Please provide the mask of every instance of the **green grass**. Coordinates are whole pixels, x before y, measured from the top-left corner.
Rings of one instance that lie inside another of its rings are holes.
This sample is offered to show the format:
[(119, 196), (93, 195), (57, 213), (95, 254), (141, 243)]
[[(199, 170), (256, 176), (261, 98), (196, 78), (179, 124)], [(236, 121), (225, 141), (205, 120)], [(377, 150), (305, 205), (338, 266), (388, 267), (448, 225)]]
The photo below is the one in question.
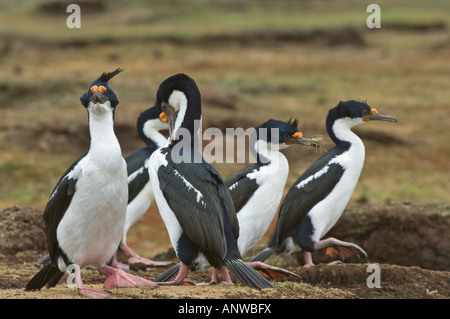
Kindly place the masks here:
[[(31, 144), (23, 133), (40, 135), (59, 123), (65, 123), (75, 131), (86, 123), (86, 113), (78, 101), (90, 82), (102, 72), (120, 67), (126, 71), (115, 79), (113, 84), (120, 101), (116, 116), (118, 123), (134, 128), (136, 117), (146, 108), (152, 105), (157, 87), (162, 80), (175, 73), (184, 72), (194, 77), (208, 103), (204, 104), (204, 125), (225, 120), (236, 125), (257, 125), (270, 118), (286, 120), (292, 116), (300, 118), (300, 129), (305, 136), (322, 135), (331, 147), (324, 126), (325, 115), (339, 100), (356, 99), (366, 100), (380, 112), (398, 117), (399, 123), (370, 123), (358, 128), (358, 132), (380, 132), (397, 137), (406, 144), (385, 145), (381, 142), (366, 139), (366, 163), (352, 200), (363, 198), (375, 203), (391, 200), (411, 200), (421, 202), (448, 202), (449, 185), (448, 176), (450, 153), (448, 130), (448, 37), (447, 29), (421, 32), (399, 30), (389, 27), (396, 24), (406, 25), (443, 23), (446, 28), (450, 28), (449, 3), (443, 0), (433, 1), (432, 5), (425, 1), (380, 1), (382, 24), (381, 30), (368, 30), (365, 25), (367, 4), (356, 1), (206, 1), (117, 1), (108, 2), (106, 11), (95, 14), (82, 13), (82, 29), (68, 29), (65, 24), (67, 14), (51, 15), (40, 13), (36, 7), (45, 1), (11, 1), (0, 3), (0, 106), (2, 113), (0, 120), (0, 204), (4, 206), (16, 202), (42, 207), (58, 179), (68, 165), (86, 150), (76, 149), (70, 154), (53, 154), (41, 146)], [(366, 46), (328, 46), (319, 44), (266, 42), (255, 44), (206, 43), (193, 41), (210, 35), (239, 34), (250, 30), (283, 29), (338, 28), (350, 25), (363, 35)], [(285, 151), (290, 163), (290, 172), (287, 187), (320, 155), (306, 148), (291, 148)], [(236, 172), (241, 165), (216, 165), (225, 178)], [(231, 103), (235, 109), (221, 108), (213, 105), (217, 95)], [(166, 37), (186, 41), (181, 45), (165, 41)]]
[[(39, 4), (47, 1), (34, 1), (32, 5), (27, 1), (14, 5), (6, 5), (0, 14), (1, 33), (49, 43), (62, 43), (70, 41), (81, 41), (94, 44), (97, 40), (132, 41), (155, 41), (168, 36), (182, 39), (198, 37), (203, 34), (210, 34), (226, 32), (239, 32), (250, 29), (271, 29), (314, 28), (344, 26), (350, 26), (365, 29), (368, 15), (365, 4), (358, 1), (316, 1), (312, 2), (288, 1), (210, 1), (154, 1), (150, 2), (136, 1), (129, 2), (115, 1), (107, 4), (107, 10), (96, 13), (85, 13), (81, 6), (81, 29), (67, 29), (66, 24), (68, 13), (48, 14), (38, 10)], [(420, 1), (380, 1), (382, 23), (423, 24), (440, 22), (448, 23), (450, 19), (447, 13), (450, 5), (444, 1), (433, 1), (433, 5)]]

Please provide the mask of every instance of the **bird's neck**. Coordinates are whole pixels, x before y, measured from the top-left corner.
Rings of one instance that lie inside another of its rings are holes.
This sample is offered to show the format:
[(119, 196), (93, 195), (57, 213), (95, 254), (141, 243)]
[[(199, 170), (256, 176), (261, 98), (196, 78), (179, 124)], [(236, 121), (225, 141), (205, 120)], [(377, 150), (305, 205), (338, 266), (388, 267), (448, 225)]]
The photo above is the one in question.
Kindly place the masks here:
[(189, 125), (188, 127), (182, 126), (175, 131), (175, 139), (171, 139), (168, 146), (171, 150), (171, 157), (176, 158), (175, 162), (196, 163), (200, 163), (204, 161), (204, 160), (201, 148), (201, 134), (201, 116), (199, 120), (195, 120), (192, 126)]
[(365, 158), (365, 148), (362, 140), (350, 129), (354, 126), (362, 123), (357, 120), (350, 121), (346, 120), (338, 120), (334, 122), (331, 130), (333, 135), (330, 135), (335, 142), (338, 148), (342, 148), (346, 150), (346, 152), (336, 158), (336, 161), (353, 174), (353, 180), (358, 180)]
[(177, 106), (178, 112), (177, 119), (176, 117), (173, 133), (171, 137), (172, 141), (176, 142), (181, 136), (186, 141), (188, 137), (193, 145), (196, 142), (201, 128), (202, 111), (201, 106), (201, 98), (199, 93), (192, 93), (187, 96), (182, 92), (178, 91), (174, 91), (169, 99), (169, 103), (172, 105)]
[(152, 128), (148, 128), (146, 132), (152, 138), (147, 138), (146, 140), (146, 144), (148, 148), (159, 148), (164, 146), (168, 144), (168, 139), (162, 134), (157, 130)]
[(174, 135), (176, 137), (172, 140), (172, 144), (176, 144), (182, 142), (185, 144), (189, 144), (197, 147), (199, 144), (199, 140), (201, 137), (202, 123), (201, 114), (197, 114), (197, 116), (192, 116), (195, 114), (189, 114), (189, 118), (185, 118), (179, 128), (177, 128)]
[(253, 146), (253, 151), (255, 152), (257, 160), (258, 163), (263, 164), (274, 163), (274, 162), (278, 163), (280, 161), (280, 157), (285, 157), (278, 151), (283, 148), (282, 147), (278, 145), (274, 145), (265, 141), (261, 140), (257, 140)]
[(352, 145), (363, 145), (361, 139), (352, 131), (352, 127), (364, 123), (359, 119), (351, 119), (345, 118), (343, 119), (339, 119), (332, 122), (327, 119), (327, 130), (330, 137), (337, 146), (342, 147), (349, 147)]
[(100, 163), (100, 162), (104, 161), (105, 166), (109, 164), (113, 165), (115, 164), (114, 160), (122, 159), (122, 155), (120, 145), (114, 131), (114, 111), (108, 107), (104, 107), (100, 110), (101, 106), (97, 106), (95, 109), (89, 110), (90, 149), (88, 155)]
[[(138, 133), (140, 137), (146, 144), (148, 148), (156, 149), (164, 146), (168, 144), (168, 139), (159, 131), (163, 130), (167, 130), (169, 128), (158, 118), (153, 119), (144, 121), (141, 117), (138, 120), (137, 127)], [(148, 114), (147, 112), (142, 114)]]

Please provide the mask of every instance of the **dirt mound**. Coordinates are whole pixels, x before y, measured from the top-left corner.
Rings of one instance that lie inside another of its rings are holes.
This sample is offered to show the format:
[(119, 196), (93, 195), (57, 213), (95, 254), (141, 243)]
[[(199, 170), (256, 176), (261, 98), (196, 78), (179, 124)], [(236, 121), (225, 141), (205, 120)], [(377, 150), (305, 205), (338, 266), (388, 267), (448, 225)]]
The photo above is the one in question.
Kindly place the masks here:
[(450, 295), (450, 277), (448, 272), (444, 272), (428, 270), (417, 267), (407, 267), (395, 265), (379, 264), (380, 270), (380, 284), (378, 288), (370, 285), (372, 282), (369, 277), (373, 272), (368, 266), (368, 264), (340, 264), (333, 266), (321, 264), (314, 267), (305, 269), (301, 267), (289, 269), (300, 275), (302, 281), (307, 283), (325, 288), (337, 288), (352, 292), (360, 298), (448, 298)]
[(370, 262), (375, 262), (418, 267), (436, 270), (450, 270), (450, 206), (434, 204), (413, 205), (409, 203), (393, 204), (380, 206), (360, 205), (353, 205), (348, 208), (334, 228), (327, 235), (347, 241), (358, 243), (368, 254)]
[[(328, 261), (320, 251), (314, 255), (317, 266), (308, 269), (302, 268), (302, 255), (286, 257), (275, 256), (278, 264), (298, 274), (300, 278), (279, 279), (274, 281), (275, 289), (261, 291), (238, 284), (232, 286), (222, 285), (179, 287), (160, 287), (156, 289), (114, 289), (113, 294), (114, 298), (167, 299), (177, 298), (253, 299), (344, 298), (450, 298), (449, 247), (449, 220), (450, 216), (448, 206), (440, 205), (393, 204), (380, 206), (360, 205), (350, 206), (334, 229), (330, 232), (332, 236), (359, 244), (365, 249), (369, 256), (369, 261), (361, 260), (348, 260), (344, 263), (333, 266), (325, 265)], [(39, 268), (34, 264), (46, 251), (45, 235), (43, 229), (42, 212), (28, 208), (13, 207), (0, 211), (0, 298), (79, 298), (78, 294), (64, 285), (64, 278), (57, 287), (36, 292), (24, 292), (23, 288)], [(101, 285), (106, 277), (95, 270), (88, 269), (83, 272), (84, 283), (95, 289), (102, 289)], [(370, 288), (367, 283), (370, 273), (368, 265), (378, 265), (380, 272), (380, 288)], [(189, 272), (188, 279), (194, 282), (208, 282), (210, 278), (210, 271)], [(135, 269), (131, 272), (152, 280), (166, 268), (144, 271)], [(157, 255), (154, 259), (168, 259), (177, 261), (170, 249), (166, 254)]]
[[(333, 237), (358, 244), (368, 253), (368, 260), (355, 258), (345, 261), (358, 263), (368, 261), (372, 262), (410, 266), (416, 266), (428, 269), (450, 271), (450, 207), (446, 205), (430, 204), (414, 205), (405, 203), (376, 206), (355, 204), (348, 207), (334, 228), (326, 236)], [(27, 250), (46, 251), (44, 228), (41, 211), (16, 206), (0, 212), (0, 254), (4, 256)], [(290, 266), (302, 265), (303, 256), (300, 252), (296, 258), (283, 258), (283, 264)], [(330, 261), (323, 251), (317, 251), (314, 257), (314, 261), (326, 263)]]
[(25, 208), (14, 206), (15, 207), (8, 208), (0, 212), (0, 258), (3, 259), (21, 252), (32, 251), (45, 251), (47, 246), (44, 229), (44, 223), (42, 217), (42, 212), (40, 211), (25, 207)]

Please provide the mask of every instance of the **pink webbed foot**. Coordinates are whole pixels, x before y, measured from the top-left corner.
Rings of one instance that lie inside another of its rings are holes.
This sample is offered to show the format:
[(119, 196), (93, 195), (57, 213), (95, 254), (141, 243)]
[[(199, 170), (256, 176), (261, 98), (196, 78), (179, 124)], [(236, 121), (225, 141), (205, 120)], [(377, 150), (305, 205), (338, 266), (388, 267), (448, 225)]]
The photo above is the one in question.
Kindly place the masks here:
[[(211, 281), (208, 283), (201, 283), (204, 284), (220, 284), (218, 283), (225, 284), (233, 284), (233, 283), (227, 269), (225, 267), (221, 267), (218, 269), (214, 267), (212, 269)], [(219, 280), (219, 275), (218, 277), (219, 272), (220, 270), (221, 280)]]
[(130, 257), (128, 260), (128, 264), (133, 265), (142, 265), (152, 267), (162, 267), (167, 266), (171, 264), (173, 264), (173, 262), (169, 261), (156, 261), (144, 258), (145, 257), (138, 256), (136, 257)]
[(174, 262), (168, 261), (156, 261), (145, 258), (139, 255), (135, 252), (127, 245), (123, 243), (120, 245), (120, 249), (124, 252), (127, 257), (129, 257), (127, 262), (130, 265), (138, 265), (136, 266), (142, 265), (150, 267), (162, 267), (167, 266), (173, 263)]
[(111, 267), (105, 265), (99, 269), (108, 276), (104, 284), (105, 289), (121, 288), (128, 287), (150, 287), (152, 288), (157, 287), (157, 284), (153, 282), (140, 277), (129, 274), (122, 270)]
[(162, 285), (195, 285), (193, 282), (185, 280), (185, 279), (187, 276), (189, 269), (190, 268), (186, 265), (182, 263), (181, 262), (181, 266), (176, 277), (173, 281), (163, 282), (157, 282), (157, 284)]
[(285, 269), (278, 267), (268, 265), (262, 262), (256, 261), (254, 262), (247, 262), (248, 265), (254, 269), (264, 277), (267, 279), (273, 279), (289, 277), (292, 278), (299, 278), (299, 275)]
[(127, 264), (121, 262), (117, 260), (117, 254), (115, 254), (112, 259), (111, 264), (112, 267), (124, 270), (130, 270), (130, 266)]
[[(345, 259), (354, 256), (358, 256), (362, 255), (367, 258), (367, 253), (360, 247), (354, 243), (346, 242), (331, 237), (320, 241), (314, 244), (314, 247), (316, 250), (325, 248), (325, 254), (329, 257), (339, 257)], [(305, 263), (303, 267), (305, 268), (309, 268), (315, 265), (312, 260), (312, 256), (311, 252), (304, 251), (304, 259)], [(338, 260), (331, 262), (327, 265), (335, 265), (343, 262)]]
[(320, 241), (314, 244), (315, 249), (326, 248), (325, 252), (327, 256), (332, 257), (338, 257), (345, 259), (354, 256), (361, 256), (367, 257), (367, 253), (359, 246), (353, 243), (342, 241), (332, 237), (325, 239)]

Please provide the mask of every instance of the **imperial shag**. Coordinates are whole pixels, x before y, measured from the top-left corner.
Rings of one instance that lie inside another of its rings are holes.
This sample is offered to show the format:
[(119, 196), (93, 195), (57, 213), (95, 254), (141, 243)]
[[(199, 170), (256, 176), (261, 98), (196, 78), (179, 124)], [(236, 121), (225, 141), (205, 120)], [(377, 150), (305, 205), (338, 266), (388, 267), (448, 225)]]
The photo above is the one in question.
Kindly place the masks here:
[(200, 93), (194, 80), (184, 74), (177, 74), (163, 81), (157, 92), (157, 105), (162, 112), (162, 117), (168, 121), (171, 144), (154, 152), (151, 157), (149, 172), (158, 209), (168, 231), (171, 242), (178, 258), (182, 263), (179, 273), (172, 283), (177, 285), (183, 283), (189, 269), (200, 263), (209, 263), (213, 268), (212, 282), (218, 282), (218, 272), (220, 272), (223, 282), (232, 283), (227, 268), (240, 280), (246, 284), (257, 288), (273, 287), (273, 285), (253, 269), (243, 262), (237, 246), (237, 239), (239, 235), (239, 228), (233, 202), (229, 192), (218, 172), (204, 160), (195, 142), (199, 135), (196, 129), (201, 127), (200, 123), (202, 114)]
[(285, 156), (279, 151), (288, 147), (293, 144), (305, 144), (310, 140), (303, 137), (302, 133), (298, 131), (298, 121), (288, 122), (270, 120), (256, 128), (256, 141), (253, 146), (257, 162), (248, 166), (225, 181), (233, 200), (239, 223), (240, 231), (238, 241), (238, 247), (241, 255), (247, 253), (265, 234), (276, 213), (282, 197), (289, 170), (289, 165)]
[(128, 194), (126, 163), (122, 156), (121, 149), (113, 128), (115, 110), (119, 102), (114, 92), (108, 85), (108, 81), (122, 70), (118, 69), (110, 73), (104, 73), (90, 85), (88, 91), (81, 97), (81, 102), (88, 112), (90, 136), (90, 144), (88, 152), (72, 164), (61, 178), (52, 193), (44, 211), (43, 218), (45, 222), (49, 256), (42, 268), (26, 285), (26, 290), (38, 290), (45, 286), (50, 287), (55, 286), (67, 270), (73, 271), (76, 285), (80, 294), (96, 298), (105, 298), (110, 296), (110, 292), (93, 290), (84, 287), (79, 269), (89, 265), (96, 267), (108, 276), (104, 284), (105, 290), (117, 287), (156, 286), (153, 282), (128, 274), (122, 270), (111, 267), (106, 264), (113, 256), (120, 242), (125, 222)]
[[(254, 135), (250, 137), (250, 142), (255, 141), (252, 145), (252, 151), (256, 156), (256, 163), (252, 164), (225, 180), (225, 184), (230, 192), (238, 218), (239, 227), (238, 249), (242, 256), (258, 242), (259, 242), (269, 227), (278, 209), (284, 190), (289, 171), (288, 159), (279, 151), (287, 148), (293, 144), (307, 144), (311, 139), (304, 138), (301, 132), (299, 132), (297, 120), (287, 122), (271, 119), (255, 128)], [(249, 264), (254, 268), (261, 271), (262, 275), (271, 278), (283, 276), (298, 276), (284, 269), (266, 265), (262, 269), (260, 261)], [(177, 264), (158, 276), (154, 281), (161, 282), (167, 281), (177, 274), (181, 265)]]
[(373, 120), (396, 122), (395, 118), (379, 114), (376, 110), (365, 103), (354, 101), (341, 102), (329, 111), (326, 121), (327, 132), (336, 145), (321, 156), (303, 173), (291, 187), (283, 201), (278, 218), (275, 231), (266, 249), (253, 258), (252, 261), (263, 261), (274, 253), (285, 253), (290, 254), (300, 249), (304, 250), (305, 267), (313, 266), (311, 252), (327, 247), (327, 255), (336, 256), (340, 254), (344, 257), (356, 254), (367, 255), (363, 249), (355, 244), (341, 241), (334, 238), (321, 239), (335, 224), (344, 210), (353, 192), (359, 178), (364, 163), (365, 151), (364, 145), (360, 138), (350, 129), (355, 126)]
[(137, 121), (137, 130), (140, 137), (145, 143), (146, 147), (136, 150), (125, 158), (127, 164), (128, 180), (128, 187), (129, 193), (127, 211), (124, 228), (119, 249), (123, 251), (128, 258), (128, 265), (118, 262), (115, 255), (112, 265), (128, 271), (130, 264), (139, 264), (147, 266), (167, 266), (172, 262), (158, 261), (154, 261), (143, 257), (139, 255), (128, 246), (126, 240), (128, 231), (149, 209), (154, 199), (152, 186), (149, 178), (148, 167), (151, 154), (157, 149), (169, 143), (168, 139), (159, 131), (168, 130), (169, 126), (159, 118), (160, 112), (156, 105), (140, 114)]

